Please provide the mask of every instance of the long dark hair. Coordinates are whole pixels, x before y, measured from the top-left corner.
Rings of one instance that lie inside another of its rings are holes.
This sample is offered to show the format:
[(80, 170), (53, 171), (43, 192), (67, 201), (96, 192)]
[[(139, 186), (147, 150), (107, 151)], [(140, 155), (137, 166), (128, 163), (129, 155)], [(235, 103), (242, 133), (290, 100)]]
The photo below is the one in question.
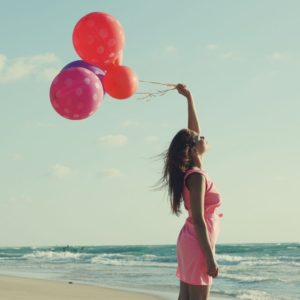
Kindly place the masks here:
[(182, 193), (184, 174), (186, 171), (194, 166), (194, 163), (190, 152), (191, 148), (197, 145), (198, 137), (196, 132), (187, 128), (183, 128), (174, 137), (171, 142), (167, 150), (164, 151), (160, 154), (156, 156), (163, 159), (164, 163), (162, 174), (163, 174), (161, 178), (155, 186), (160, 185), (154, 190), (160, 190), (166, 187), (168, 188), (168, 198), (171, 205), (171, 209), (172, 213), (178, 216), (182, 213), (180, 207), (183, 199), (182, 197)]

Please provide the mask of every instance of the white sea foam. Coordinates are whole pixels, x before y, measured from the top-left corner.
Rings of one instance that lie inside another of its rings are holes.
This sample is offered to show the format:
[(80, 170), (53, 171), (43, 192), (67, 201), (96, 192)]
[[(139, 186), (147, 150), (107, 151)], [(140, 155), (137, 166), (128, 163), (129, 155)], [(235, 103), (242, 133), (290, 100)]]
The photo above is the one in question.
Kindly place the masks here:
[(237, 256), (225, 254), (219, 254), (221, 255), (217, 255), (217, 260), (221, 263), (238, 263), (241, 265), (249, 266), (266, 265), (276, 265), (280, 264), (285, 263), (296, 265), (297, 265), (297, 262), (294, 262), (292, 257), (280, 256), (271, 257), (267, 256), (258, 257), (250, 256)]
[(91, 263), (98, 264), (117, 266), (133, 266), (164, 267), (169, 267), (174, 268), (176, 265), (176, 263), (163, 263), (152, 261), (154, 262), (148, 261), (150, 260), (146, 261), (145, 262), (144, 255), (140, 257), (140, 258), (133, 255), (129, 255), (115, 254), (114, 255), (108, 254), (101, 254), (97, 255), (91, 259)]
[(45, 251), (36, 251), (34, 252), (29, 254), (25, 254), (24, 257), (25, 258), (38, 258), (43, 259), (41, 258), (52, 259), (68, 259), (70, 258), (75, 259), (79, 259), (81, 255), (80, 253), (74, 253), (66, 251), (64, 252)]
[(241, 282), (249, 282), (247, 283), (254, 282), (259, 282), (271, 280), (273, 279), (270, 277), (263, 276), (259, 276), (243, 274), (237, 274), (223, 273), (221, 272), (219, 276), (220, 278), (224, 278), (233, 280)]
[[(167, 245), (158, 247), (154, 246), (145, 247), (133, 246), (50, 246), (33, 248), (31, 254), (26, 254), (32, 250), (28, 247), (17, 250), (0, 248), (1, 255), (9, 257), (1, 262), (1, 272), (27, 274), (37, 274), (50, 278), (59, 277), (68, 280), (71, 276), (74, 281), (82, 281), (95, 284), (99, 283), (118, 286), (124, 286), (157, 290), (164, 289), (178, 291), (178, 281), (175, 274), (177, 264), (176, 257), (176, 247)], [(221, 295), (220, 299), (224, 299), (228, 296), (241, 300), (283, 300), (278, 295), (283, 295), (291, 300), (298, 299), (295, 295), (299, 295), (300, 279), (299, 274), (300, 257), (295, 249), (286, 250), (287, 247), (272, 245), (255, 245), (242, 246), (238, 245), (229, 245), (220, 248), (217, 256), (220, 267), (219, 278), (216, 283), (214, 291)], [(293, 247), (294, 243), (288, 246)]]
[(284, 300), (289, 298), (274, 297), (266, 292), (257, 290), (252, 290), (246, 289), (248, 290), (242, 290), (238, 292), (237, 298), (245, 300)]
[(246, 260), (241, 262), (242, 265), (249, 266), (267, 265), (277, 265), (283, 263), (279, 260), (271, 259), (258, 259), (254, 260)]
[(151, 260), (159, 258), (157, 257), (159, 256), (148, 254), (144, 254), (146, 255), (143, 255), (140, 257), (146, 260)]
[(225, 254), (217, 254), (217, 259), (218, 261), (227, 262), (239, 262), (243, 260), (250, 258), (248, 256), (248, 258), (240, 256), (236, 256)]

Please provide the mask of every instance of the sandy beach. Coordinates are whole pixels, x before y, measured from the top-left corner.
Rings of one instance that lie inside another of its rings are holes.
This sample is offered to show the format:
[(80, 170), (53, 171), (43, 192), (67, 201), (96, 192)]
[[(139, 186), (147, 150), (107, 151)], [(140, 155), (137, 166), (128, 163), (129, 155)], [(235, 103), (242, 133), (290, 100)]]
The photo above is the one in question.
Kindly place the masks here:
[(62, 282), (40, 279), (31, 279), (7, 276), (0, 276), (0, 299), (11, 300), (69, 300), (84, 300), (82, 299), (91, 300), (109, 299), (122, 300), (157, 300), (160, 298), (140, 293), (135, 293), (100, 287), (75, 283), (71, 284), (67, 282)]
[[(177, 300), (178, 295), (168, 294), (163, 295), (158, 293), (156, 296), (140, 292), (134, 292), (117, 289), (102, 287), (71, 282), (71, 284), (67, 281), (64, 282), (44, 279), (26, 278), (14, 276), (0, 275), (0, 299), (11, 300), (88, 300), (142, 300), (163, 300), (168, 299)], [(233, 299), (228, 297), (211, 296), (210, 300)]]

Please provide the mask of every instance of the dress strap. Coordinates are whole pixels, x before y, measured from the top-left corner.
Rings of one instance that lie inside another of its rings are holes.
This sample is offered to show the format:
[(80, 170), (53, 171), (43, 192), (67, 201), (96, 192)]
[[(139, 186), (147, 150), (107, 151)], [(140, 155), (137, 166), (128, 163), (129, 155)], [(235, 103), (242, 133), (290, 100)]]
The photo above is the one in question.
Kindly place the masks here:
[(185, 178), (190, 174), (194, 172), (197, 172), (202, 174), (205, 175), (205, 171), (197, 167), (196, 167), (189, 169), (186, 171), (184, 176)]

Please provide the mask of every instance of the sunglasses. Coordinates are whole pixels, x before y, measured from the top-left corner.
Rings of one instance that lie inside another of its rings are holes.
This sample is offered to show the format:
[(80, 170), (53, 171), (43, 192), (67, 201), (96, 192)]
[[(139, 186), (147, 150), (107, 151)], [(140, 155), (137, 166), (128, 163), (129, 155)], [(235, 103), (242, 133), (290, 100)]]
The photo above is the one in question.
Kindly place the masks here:
[(195, 145), (201, 140), (205, 140), (205, 138), (206, 137), (202, 136), (197, 135), (199, 136), (194, 136), (193, 143)]

